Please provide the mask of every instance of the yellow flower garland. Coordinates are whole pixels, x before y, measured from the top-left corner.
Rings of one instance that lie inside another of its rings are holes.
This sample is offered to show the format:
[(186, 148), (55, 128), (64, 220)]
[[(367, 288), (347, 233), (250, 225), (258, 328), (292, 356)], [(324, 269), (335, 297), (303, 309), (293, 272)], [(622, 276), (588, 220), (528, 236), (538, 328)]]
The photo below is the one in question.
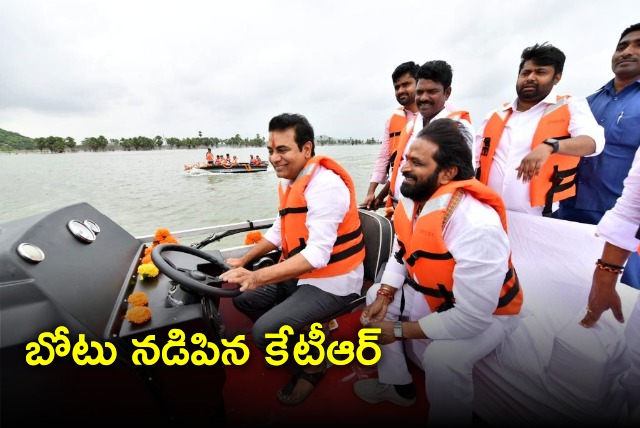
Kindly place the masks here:
[(154, 236), (155, 239), (150, 247), (145, 248), (143, 257), (140, 265), (137, 270), (137, 272), (141, 280), (148, 278), (157, 276), (159, 272), (158, 268), (153, 263), (151, 257), (151, 253), (154, 247), (160, 244), (169, 243), (178, 243), (177, 239), (165, 228), (158, 228)]

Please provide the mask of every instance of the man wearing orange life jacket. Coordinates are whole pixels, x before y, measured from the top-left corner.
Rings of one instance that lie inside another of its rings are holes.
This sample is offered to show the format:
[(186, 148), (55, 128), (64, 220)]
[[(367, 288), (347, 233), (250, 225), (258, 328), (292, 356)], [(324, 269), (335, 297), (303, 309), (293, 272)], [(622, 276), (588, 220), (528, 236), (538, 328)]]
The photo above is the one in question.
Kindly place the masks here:
[(212, 165), (213, 163), (213, 154), (210, 147), (209, 149), (208, 147), (206, 155), (206, 160), (208, 164)]
[(379, 153), (374, 167), (366, 197), (361, 206), (368, 209), (373, 209), (381, 205), (387, 192), (383, 189), (376, 198), (375, 191), (378, 185), (387, 183), (390, 169), (397, 155), (397, 143), (402, 130), (408, 123), (413, 121), (417, 112), (417, 107), (415, 102), (416, 76), (419, 65), (411, 61), (400, 64), (391, 75), (396, 99), (401, 106), (397, 108), (385, 124), (385, 128)]
[(403, 339), (407, 350), (412, 349), (425, 373), (426, 392), (429, 403), (428, 426), (466, 426), (472, 423), (473, 393), (472, 369), (475, 363), (493, 350), (516, 327), (523, 299), (523, 293), (511, 261), (510, 244), (506, 229), (506, 211), (500, 195), (475, 179), (471, 153), (464, 127), (454, 120), (445, 118), (432, 121), (416, 136), (401, 172), (405, 178), (401, 187), (402, 194), (394, 214), (395, 239), (393, 256), (389, 258), (380, 284), (375, 284), (367, 291), (367, 307), (362, 311), (362, 325), (381, 329), (380, 341), (382, 353), (378, 366), (378, 379), (364, 379), (354, 383), (354, 392), (367, 403), (389, 401), (402, 407), (415, 404), (416, 391), (403, 351)]
[(475, 154), (479, 164), (476, 177), (495, 190), (503, 197), (507, 209), (526, 213), (549, 216), (557, 209), (558, 201), (575, 195), (575, 184), (573, 180), (580, 157), (597, 155), (604, 148), (604, 130), (597, 124), (585, 98), (556, 96), (553, 90), (562, 77), (565, 56), (558, 48), (546, 43), (525, 48), (522, 53), (516, 87), (517, 99), (488, 114), (479, 129), (475, 139)]
[[(395, 202), (400, 193), (400, 187), (402, 183), (402, 177), (398, 174), (405, 162), (405, 157), (415, 137), (421, 129), (433, 120), (444, 118), (458, 119), (465, 127), (470, 135), (474, 136), (474, 130), (471, 125), (471, 121), (468, 111), (456, 111), (448, 101), (452, 91), (452, 68), (446, 61), (438, 60), (425, 62), (417, 71), (416, 104), (420, 112), (413, 122), (409, 122), (400, 135), (398, 144), (397, 155), (393, 164), (389, 186), (390, 195), (387, 201), (387, 207), (395, 206)], [(473, 144), (473, 140), (469, 140), (469, 147)]]
[[(269, 159), (278, 177), (284, 180), (279, 185), (279, 212), (274, 224), (245, 256), (228, 259), (227, 263), (234, 268), (219, 277), (224, 281), (241, 284), (242, 294), (233, 299), (234, 306), (253, 320), (252, 338), (259, 349), (264, 353), (272, 339), (267, 339), (266, 334), (278, 333), (282, 326), (287, 325), (293, 329), (295, 338), (299, 337), (302, 329), (343, 309), (359, 295), (363, 281), (364, 244), (355, 195), (355, 187), (349, 174), (333, 159), (315, 155), (313, 128), (304, 116), (295, 114), (282, 114), (271, 119), (269, 126)], [(328, 368), (323, 364), (290, 367), (295, 372), (290, 382), (277, 392), (278, 401), (286, 405), (297, 405), (307, 398)], [(254, 271), (244, 269), (245, 264), (281, 247), (283, 257), (279, 263)], [(295, 344), (290, 341), (286, 348), (293, 351)]]

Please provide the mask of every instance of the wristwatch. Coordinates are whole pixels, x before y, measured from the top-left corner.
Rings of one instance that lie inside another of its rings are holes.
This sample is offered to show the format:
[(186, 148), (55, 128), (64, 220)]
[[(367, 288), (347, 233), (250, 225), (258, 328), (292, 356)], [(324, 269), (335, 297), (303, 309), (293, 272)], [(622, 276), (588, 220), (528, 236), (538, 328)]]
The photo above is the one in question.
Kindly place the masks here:
[(394, 323), (394, 337), (397, 339), (403, 339), (403, 334), (402, 321), (397, 321), (395, 322)]
[(559, 140), (554, 138), (550, 138), (545, 140), (544, 139), (543, 143), (553, 147), (552, 154), (558, 152), (559, 148)]

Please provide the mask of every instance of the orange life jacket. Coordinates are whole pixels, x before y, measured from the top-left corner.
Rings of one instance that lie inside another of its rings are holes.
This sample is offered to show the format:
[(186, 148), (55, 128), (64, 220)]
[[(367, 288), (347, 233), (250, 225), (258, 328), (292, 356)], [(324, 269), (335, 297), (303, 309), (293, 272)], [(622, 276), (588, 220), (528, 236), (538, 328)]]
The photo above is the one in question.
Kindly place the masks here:
[[(396, 156), (391, 174), (389, 190), (389, 197), (387, 198), (386, 207), (388, 208), (393, 206), (393, 201), (397, 199), (400, 195), (393, 195), (398, 177), (401, 162), (408, 142), (412, 134), (414, 126), (415, 120), (417, 120), (417, 114), (413, 120), (406, 125), (399, 137), (397, 151), (398, 155)], [(459, 120), (463, 119), (471, 123), (470, 115), (467, 111), (459, 110), (450, 113), (447, 117), (448, 118)]]
[(282, 259), (290, 257), (305, 249), (309, 234), (306, 224), (308, 207), (304, 192), (310, 181), (316, 167), (320, 165), (338, 174), (348, 187), (350, 194), (350, 204), (349, 209), (344, 219), (338, 227), (337, 236), (328, 265), (322, 268), (316, 269), (300, 276), (299, 278), (319, 277), (329, 277), (347, 273), (356, 268), (364, 259), (364, 244), (355, 195), (355, 187), (351, 178), (344, 168), (331, 158), (320, 156), (315, 156), (309, 160), (295, 181), (292, 186), (280, 183), (279, 188), (279, 197), (280, 201), (279, 210), (281, 225), (282, 250)]
[(403, 129), (404, 129), (408, 122), (407, 114), (405, 107), (399, 107), (393, 113), (389, 120), (388, 133), (389, 131), (389, 163), (388, 170), (393, 165), (397, 154), (397, 149), (399, 138)]
[(209, 152), (207, 152), (207, 162), (211, 162), (213, 159), (213, 153)]
[[(506, 211), (502, 199), (494, 190), (474, 179), (454, 181), (440, 187), (425, 204), (414, 228), (413, 225), (417, 210), (417, 204), (412, 200), (402, 196), (394, 215), (394, 226), (400, 248), (395, 258), (404, 263), (408, 271), (407, 283), (423, 294), (432, 311), (441, 311), (449, 309), (455, 304), (455, 295), (453, 273), (456, 262), (446, 246), (442, 231), (459, 202), (463, 192), (493, 207), (499, 215), (503, 228), (507, 231)], [(507, 315), (519, 313), (523, 300), (523, 295), (516, 272), (512, 264), (510, 254), (508, 267), (494, 315)]]
[[(539, 206), (544, 206), (543, 215), (551, 214), (552, 203), (575, 196), (575, 176), (580, 157), (564, 155), (556, 153), (550, 156), (541, 168), (539, 175), (534, 177), (530, 182), (530, 203), (532, 207)], [(568, 103), (569, 96), (558, 96), (556, 103), (548, 106), (543, 115), (532, 138), (531, 149), (533, 150), (545, 140), (549, 138), (561, 139), (570, 138), (569, 130), (570, 114)], [(512, 112), (512, 108), (506, 108), (510, 104), (505, 104), (503, 108), (493, 113), (485, 126), (478, 170), (476, 176), (482, 183), (487, 184), (493, 158), (507, 122)]]

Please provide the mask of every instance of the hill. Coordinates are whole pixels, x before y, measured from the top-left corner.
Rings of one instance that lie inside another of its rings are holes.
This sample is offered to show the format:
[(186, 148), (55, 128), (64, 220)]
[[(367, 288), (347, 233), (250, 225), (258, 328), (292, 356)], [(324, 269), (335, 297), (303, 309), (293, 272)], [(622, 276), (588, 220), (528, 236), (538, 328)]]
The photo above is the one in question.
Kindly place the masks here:
[(0, 128), (0, 152), (4, 151), (25, 150), (35, 150), (36, 146), (32, 138), (26, 137), (14, 132), (4, 130)]

